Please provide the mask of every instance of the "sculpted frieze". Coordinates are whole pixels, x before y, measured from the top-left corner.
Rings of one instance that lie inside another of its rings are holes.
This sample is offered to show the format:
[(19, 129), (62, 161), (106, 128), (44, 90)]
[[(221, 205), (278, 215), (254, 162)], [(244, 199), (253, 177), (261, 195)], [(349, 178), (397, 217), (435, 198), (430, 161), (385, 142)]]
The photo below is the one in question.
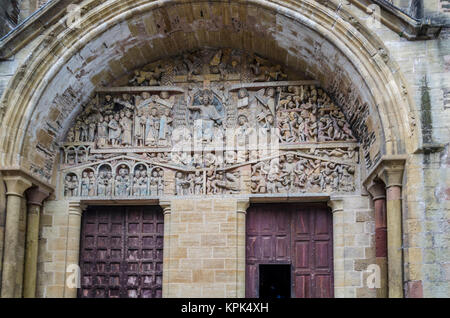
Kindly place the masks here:
[[(290, 80), (282, 67), (259, 57), (234, 50), (217, 50), (202, 50), (150, 64), (135, 72), (125, 81), (129, 86), (101, 88), (78, 116), (61, 144), (61, 169), (63, 196), (100, 197), (151, 197), (165, 195), (213, 195), (254, 193), (352, 192), (357, 190), (356, 180), (356, 166), (359, 162), (359, 130), (355, 132), (347, 117), (353, 113), (344, 113), (341, 108), (314, 80)], [(250, 175), (243, 173), (246, 167), (251, 171)], [(246, 188), (246, 182), (252, 186)]]

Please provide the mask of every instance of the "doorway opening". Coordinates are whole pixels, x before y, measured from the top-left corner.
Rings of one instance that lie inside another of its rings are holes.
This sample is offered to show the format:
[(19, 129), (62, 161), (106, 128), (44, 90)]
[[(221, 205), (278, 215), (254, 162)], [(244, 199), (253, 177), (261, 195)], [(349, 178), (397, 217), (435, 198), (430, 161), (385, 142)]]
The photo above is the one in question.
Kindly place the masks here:
[(291, 264), (259, 264), (259, 296), (262, 298), (277, 298), (282, 299), (291, 297)]
[[(266, 286), (259, 285), (270, 278), (270, 274), (262, 273), (264, 266), (275, 266), (279, 264), (291, 264), (290, 268), (290, 289), (291, 293), (287, 292), (288, 297), (297, 298), (333, 298), (333, 264), (332, 215), (325, 203), (310, 203), (266, 204), (252, 204), (247, 212), (246, 227), (246, 298), (256, 298), (264, 296)], [(286, 268), (279, 267), (274, 275), (281, 275)]]

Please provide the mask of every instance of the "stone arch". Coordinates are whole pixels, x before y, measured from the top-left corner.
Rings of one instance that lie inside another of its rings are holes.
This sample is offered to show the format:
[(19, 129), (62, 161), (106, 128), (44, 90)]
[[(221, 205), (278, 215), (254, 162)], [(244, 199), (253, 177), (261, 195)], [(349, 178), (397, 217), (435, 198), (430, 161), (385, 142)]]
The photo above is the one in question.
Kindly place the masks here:
[[(404, 143), (408, 135), (411, 101), (405, 83), (397, 66), (380, 40), (345, 9), (339, 8), (339, 16), (328, 7), (313, 1), (306, 0), (295, 3), (253, 0), (249, 1), (217, 1), (212, 3), (200, 0), (184, 1), (173, 0), (169, 1), (111, 1), (103, 4), (99, 1), (83, 1), (84, 11), (81, 17), (81, 28), (67, 28), (63, 19), (48, 29), (37, 47), (11, 80), (1, 102), (7, 107), (0, 136), (1, 164), (6, 167), (19, 166), (32, 173), (37, 173), (40, 164), (48, 158), (42, 156), (36, 160), (28, 156), (38, 145), (38, 138), (49, 148), (66, 133), (71, 121), (79, 110), (79, 105), (97, 86), (112, 83), (144, 61), (154, 60), (158, 57), (180, 51), (177, 39), (186, 38), (190, 49), (203, 46), (224, 46), (227, 42), (279, 61), (290, 67), (304, 70), (307, 75), (320, 81), (325, 88), (336, 95), (340, 92), (344, 101), (356, 100), (368, 104), (373, 130), (380, 135), (380, 155), (393, 155), (410, 152), (418, 142), (418, 133), (414, 134), (414, 143)], [(44, 122), (57, 118), (53, 134), (32, 124), (38, 121)], [(223, 21), (213, 24), (221, 5), (227, 5), (228, 11)], [(50, 183), (54, 182), (52, 170), (37, 175)], [(334, 69), (338, 82), (347, 84), (334, 86), (327, 75)], [(100, 56), (86, 57), (89, 42)], [(178, 18), (184, 5), (190, 10), (184, 21)], [(112, 54), (116, 49), (124, 53), (124, 59), (118, 61)], [(108, 32), (116, 33), (116, 37), (106, 42)], [(312, 35), (318, 40), (311, 43), (303, 41)], [(183, 32), (182, 28), (190, 23), (191, 32)], [(65, 84), (63, 78), (71, 75), (70, 85)], [(216, 36), (209, 36), (204, 32), (209, 28)], [(308, 32), (306, 38), (294, 30)], [(267, 36), (263, 45), (257, 38)], [(345, 65), (346, 69), (335, 69), (338, 64)], [(125, 59), (135, 56), (134, 64)], [(158, 23), (148, 23), (150, 17), (154, 18)], [(125, 26), (126, 32), (119, 33), (120, 28)], [(266, 26), (269, 34), (261, 33)], [(178, 19), (168, 19), (173, 13)], [(63, 113), (65, 120), (57, 121)], [(268, 47), (276, 42), (276, 46)]]

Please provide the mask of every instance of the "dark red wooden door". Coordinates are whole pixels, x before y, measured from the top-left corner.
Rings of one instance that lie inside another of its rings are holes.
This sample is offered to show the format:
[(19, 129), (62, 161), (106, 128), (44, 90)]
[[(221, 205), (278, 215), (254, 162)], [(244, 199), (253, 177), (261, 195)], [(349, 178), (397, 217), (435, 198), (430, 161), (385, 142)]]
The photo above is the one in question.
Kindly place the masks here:
[(81, 288), (79, 292), (79, 297), (95, 298), (104, 297), (161, 298), (162, 282), (163, 240), (163, 215), (159, 206), (134, 206), (126, 207), (104, 206), (102, 207), (91, 207), (83, 214), (81, 241), (80, 261), (81, 273)]
[(257, 204), (251, 206), (248, 211), (246, 226), (247, 243), (246, 252), (246, 297), (259, 297), (259, 264), (291, 264), (292, 273), (291, 282), (292, 286), (291, 293), (292, 297), (316, 298), (333, 297), (333, 293), (332, 216), (327, 206), (322, 204)]

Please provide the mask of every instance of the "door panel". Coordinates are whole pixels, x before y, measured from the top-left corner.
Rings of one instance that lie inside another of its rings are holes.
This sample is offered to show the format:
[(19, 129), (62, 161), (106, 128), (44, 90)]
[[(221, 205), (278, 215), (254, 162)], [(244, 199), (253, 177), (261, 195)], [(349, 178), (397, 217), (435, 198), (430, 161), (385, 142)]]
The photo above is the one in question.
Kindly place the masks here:
[(246, 297), (258, 297), (259, 275), (259, 264), (292, 264), (292, 297), (333, 297), (332, 221), (332, 216), (327, 206), (323, 204), (257, 204), (250, 207), (247, 214), (247, 223), (246, 292)]
[(161, 297), (162, 279), (163, 223), (163, 216), (159, 207), (155, 206), (145, 207), (90, 207), (83, 216), (81, 240), (80, 263), (82, 275), (82, 287), (79, 292), (79, 297), (139, 297), (148, 298)]

